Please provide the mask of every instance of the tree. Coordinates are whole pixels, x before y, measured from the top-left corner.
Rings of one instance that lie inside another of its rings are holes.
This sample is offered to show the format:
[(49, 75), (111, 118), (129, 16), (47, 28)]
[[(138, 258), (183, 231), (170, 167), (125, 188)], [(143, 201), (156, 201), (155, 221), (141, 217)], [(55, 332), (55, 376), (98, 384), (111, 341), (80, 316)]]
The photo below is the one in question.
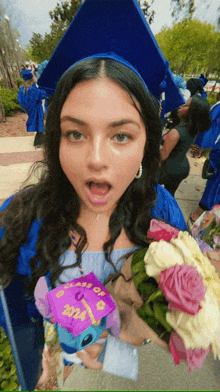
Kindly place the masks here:
[(196, 8), (195, 5), (195, 0), (171, 0), (171, 3), (173, 7), (172, 15), (177, 22), (178, 17), (179, 19), (180, 14), (182, 14), (182, 19), (188, 18), (190, 21), (192, 18)]
[(171, 29), (164, 29), (158, 34), (155, 36), (164, 55), (169, 62), (172, 70), (180, 74), (189, 73), (198, 73), (202, 72), (206, 74), (213, 72), (219, 72), (220, 68), (218, 60), (220, 56), (220, 33), (215, 31), (215, 27), (210, 24), (203, 23), (197, 20), (190, 20), (187, 18), (181, 22), (175, 24)]
[(61, 3), (57, 3), (57, 5), (54, 10), (50, 11), (49, 14), (54, 24), (58, 23), (62, 23), (67, 25), (68, 26), (71, 22), (80, 5), (82, 4), (82, 0), (72, 0), (70, 1), (64, 1), (66, 2), (61, 1)]

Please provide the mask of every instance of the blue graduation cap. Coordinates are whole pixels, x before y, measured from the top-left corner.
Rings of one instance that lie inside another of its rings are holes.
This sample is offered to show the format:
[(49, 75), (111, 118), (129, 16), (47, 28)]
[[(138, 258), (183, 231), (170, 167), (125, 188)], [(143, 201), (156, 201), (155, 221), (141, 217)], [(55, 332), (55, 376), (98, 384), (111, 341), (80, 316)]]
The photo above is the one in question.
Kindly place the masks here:
[(199, 80), (201, 80), (203, 84), (203, 87), (207, 84), (208, 80), (205, 76), (204, 74), (201, 74), (199, 78)]
[(20, 77), (21, 75), (23, 79), (26, 80), (31, 80), (33, 77), (32, 71), (28, 69), (26, 70), (24, 70), (20, 72)]
[(136, 0), (85, 0), (79, 9), (69, 27), (59, 43), (41, 76), (38, 81), (38, 85), (45, 90), (49, 95), (53, 95), (55, 91), (56, 85), (62, 74), (75, 63), (86, 58), (94, 57), (110, 57), (121, 61), (135, 71), (144, 81), (148, 89), (157, 99), (161, 99), (161, 93), (165, 93), (165, 107), (164, 112), (170, 111), (185, 103), (179, 90), (175, 83), (168, 63), (164, 57), (154, 37)]

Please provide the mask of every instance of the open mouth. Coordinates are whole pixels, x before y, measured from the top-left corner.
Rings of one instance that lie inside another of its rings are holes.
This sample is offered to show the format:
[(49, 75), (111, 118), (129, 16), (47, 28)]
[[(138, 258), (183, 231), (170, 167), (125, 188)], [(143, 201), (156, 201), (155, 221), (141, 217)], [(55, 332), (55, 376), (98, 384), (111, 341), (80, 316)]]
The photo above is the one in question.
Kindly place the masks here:
[(111, 187), (111, 185), (105, 182), (99, 182), (89, 181), (87, 184), (87, 185), (89, 188), (91, 193), (95, 195), (101, 195), (99, 196), (105, 195), (107, 194)]
[(89, 189), (89, 195), (90, 201), (94, 204), (102, 204), (107, 202), (107, 200), (111, 186), (109, 183), (105, 182), (88, 181), (86, 184)]

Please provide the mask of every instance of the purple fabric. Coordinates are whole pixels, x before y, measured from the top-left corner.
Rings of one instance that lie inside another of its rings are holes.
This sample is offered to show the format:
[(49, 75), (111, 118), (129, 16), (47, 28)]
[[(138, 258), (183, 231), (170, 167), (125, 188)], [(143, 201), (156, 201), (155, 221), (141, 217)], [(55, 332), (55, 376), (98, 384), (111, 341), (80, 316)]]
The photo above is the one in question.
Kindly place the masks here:
[(38, 281), (34, 291), (35, 303), (37, 308), (43, 317), (47, 317), (45, 318), (51, 317), (53, 316), (51, 308), (46, 298), (46, 294), (49, 292), (46, 280), (44, 277), (41, 277)]
[[(120, 319), (119, 312), (117, 306), (116, 306), (115, 310), (107, 316), (107, 324), (106, 328), (111, 328), (111, 331), (114, 336), (118, 338), (119, 338), (120, 328)], [(110, 297), (111, 297), (113, 301), (114, 303), (114, 301), (111, 295)]]

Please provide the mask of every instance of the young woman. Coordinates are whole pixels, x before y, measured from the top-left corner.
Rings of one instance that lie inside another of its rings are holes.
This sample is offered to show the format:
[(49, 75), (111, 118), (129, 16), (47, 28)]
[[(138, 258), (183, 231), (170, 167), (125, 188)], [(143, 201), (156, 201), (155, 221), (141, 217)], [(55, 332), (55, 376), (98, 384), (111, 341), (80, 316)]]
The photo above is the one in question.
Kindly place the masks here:
[[(139, 76), (127, 66), (112, 59), (92, 58), (80, 62), (71, 67), (61, 78), (49, 109), (46, 126), (45, 143), (45, 157), (42, 174), (38, 184), (32, 185), (13, 196), (3, 204), (0, 219), (2, 239), (0, 246), (1, 281), (6, 287), (5, 292), (10, 305), (10, 310), (22, 363), (28, 382), (29, 390), (34, 388), (38, 376), (36, 363), (40, 357), (37, 350), (42, 349), (43, 337), (42, 319), (36, 311), (33, 302), (33, 292), (38, 279), (50, 272), (52, 288), (79, 277), (82, 271), (84, 275), (93, 271), (103, 285), (111, 273), (120, 271), (123, 261), (121, 257), (147, 244), (146, 234), (152, 217), (161, 219), (185, 231), (186, 224), (174, 198), (155, 181), (160, 161), (160, 149), (161, 125), (156, 107)], [(32, 338), (33, 345), (23, 347), (19, 340), (21, 329), (25, 328)], [(35, 370), (28, 368), (30, 357), (35, 356)]]
[(173, 195), (176, 191), (182, 180), (188, 176), (190, 168), (186, 154), (198, 134), (208, 129), (211, 125), (211, 119), (209, 113), (210, 108), (208, 102), (203, 98), (195, 95), (187, 100), (187, 103), (179, 108), (177, 113), (181, 122), (167, 134), (161, 149), (161, 157), (162, 161), (159, 178), (159, 183), (164, 185), (167, 190)]

